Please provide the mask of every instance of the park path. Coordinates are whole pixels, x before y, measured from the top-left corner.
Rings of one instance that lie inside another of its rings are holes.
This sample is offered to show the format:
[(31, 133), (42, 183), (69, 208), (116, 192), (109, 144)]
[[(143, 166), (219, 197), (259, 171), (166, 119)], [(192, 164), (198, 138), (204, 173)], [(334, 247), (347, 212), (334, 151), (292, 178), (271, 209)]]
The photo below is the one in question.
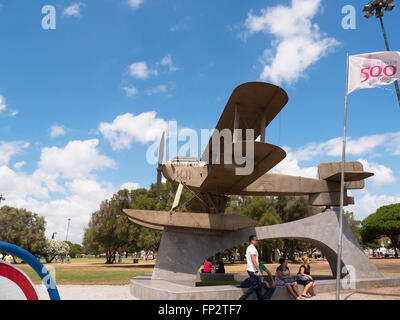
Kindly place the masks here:
[[(60, 296), (62, 300), (137, 300), (130, 293), (130, 285), (62, 285), (58, 285), (57, 288), (59, 292)], [(49, 300), (49, 296), (46, 289), (43, 285), (34, 285), (37, 292), (40, 300)]]
[[(340, 299), (343, 300), (400, 300), (400, 287), (395, 287), (370, 288), (368, 288), (341, 292)], [(317, 295), (309, 300), (335, 300), (336, 296), (335, 291), (330, 293), (322, 293)]]
[[(57, 287), (62, 300), (138, 300), (130, 294), (130, 285), (125, 285), (58, 285)], [(400, 287), (385, 287), (381, 288), (372, 288), (355, 290), (343, 292), (341, 294), (341, 300), (400, 300)], [(335, 300), (335, 292), (329, 293), (321, 293), (308, 300)], [(48, 300), (49, 298), (46, 290), (43, 285), (35, 285), (35, 288), (41, 300)]]

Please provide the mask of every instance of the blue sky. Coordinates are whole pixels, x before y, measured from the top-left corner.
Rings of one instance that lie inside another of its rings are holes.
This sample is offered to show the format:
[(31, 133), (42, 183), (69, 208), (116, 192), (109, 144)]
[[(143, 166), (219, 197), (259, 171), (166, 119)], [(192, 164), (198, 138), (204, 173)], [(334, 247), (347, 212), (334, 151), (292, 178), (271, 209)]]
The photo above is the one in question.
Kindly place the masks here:
[[(365, 19), (361, 12), (365, 1), (352, 2), (305, 0), (300, 7), (298, 1), (195, 1), (121, 0), (44, 1), (0, 0), (0, 191), (7, 199), (4, 204), (27, 208), (45, 216), (48, 222), (47, 235), (56, 232), (59, 239), (65, 238), (66, 218), (71, 217), (70, 239), (79, 243), (91, 213), (96, 210), (100, 201), (110, 196), (123, 185), (133, 187), (148, 187), (156, 178), (155, 166), (146, 162), (146, 151), (158, 138), (169, 120), (176, 120), (179, 127), (198, 131), (203, 128), (213, 129), (233, 89), (243, 82), (261, 80), (278, 84), (288, 92), (289, 102), (267, 129), (267, 141), (285, 147), (289, 157), (274, 170), (297, 175), (315, 176), (318, 162), (340, 161), (340, 138), (342, 134), (346, 52), (356, 54), (386, 50), (377, 18)], [(400, 145), (399, 109), (393, 85), (380, 88), (356, 91), (349, 96), (348, 134), (350, 138), (347, 160), (362, 160), (366, 168), (375, 172), (376, 176), (368, 181), (365, 190), (353, 192), (357, 205), (349, 207), (361, 219), (381, 205), (400, 201), (399, 166)], [(400, 38), (393, 33), (399, 26), (398, 7), (383, 17), (392, 50), (400, 48)], [(356, 30), (342, 29), (342, 7), (347, 4), (355, 5), (356, 13)], [(56, 10), (56, 30), (44, 30), (41, 25), (44, 5), (53, 5)]]

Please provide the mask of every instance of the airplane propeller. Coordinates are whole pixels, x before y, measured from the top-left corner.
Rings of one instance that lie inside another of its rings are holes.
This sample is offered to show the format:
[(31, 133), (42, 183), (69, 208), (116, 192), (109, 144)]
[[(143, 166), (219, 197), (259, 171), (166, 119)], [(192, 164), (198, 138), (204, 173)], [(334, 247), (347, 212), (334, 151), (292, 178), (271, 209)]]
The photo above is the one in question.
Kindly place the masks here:
[(162, 162), (164, 157), (165, 137), (165, 132), (163, 132), (160, 143), (158, 158), (157, 173), (157, 182), (156, 191), (157, 199), (161, 198), (160, 197), (160, 192), (162, 180), (162, 172), (163, 166)]

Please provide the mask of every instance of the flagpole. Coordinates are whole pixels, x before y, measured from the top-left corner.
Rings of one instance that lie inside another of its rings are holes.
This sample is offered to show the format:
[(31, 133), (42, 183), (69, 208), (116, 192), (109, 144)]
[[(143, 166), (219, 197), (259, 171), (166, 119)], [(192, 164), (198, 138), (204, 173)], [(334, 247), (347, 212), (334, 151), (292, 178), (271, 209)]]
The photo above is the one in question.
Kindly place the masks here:
[(338, 249), (337, 254), (337, 262), (336, 283), (336, 300), (340, 300), (340, 290), (341, 268), (342, 244), (343, 215), (344, 195), (344, 182), (345, 162), (346, 140), (347, 111), (348, 82), (349, 66), (349, 55), (347, 52), (346, 61), (346, 87), (345, 91), (344, 114), (344, 121), (343, 134), (342, 151), (341, 174), (340, 199), (339, 227)]
[[(384, 27), (383, 20), (381, 15), (379, 15), (380, 22), (384, 39), (387, 51), (391, 51), (389, 47), (388, 38), (387, 40), (386, 32)], [(400, 106), (400, 91), (397, 79), (394, 83), (398, 100), (399, 108)]]

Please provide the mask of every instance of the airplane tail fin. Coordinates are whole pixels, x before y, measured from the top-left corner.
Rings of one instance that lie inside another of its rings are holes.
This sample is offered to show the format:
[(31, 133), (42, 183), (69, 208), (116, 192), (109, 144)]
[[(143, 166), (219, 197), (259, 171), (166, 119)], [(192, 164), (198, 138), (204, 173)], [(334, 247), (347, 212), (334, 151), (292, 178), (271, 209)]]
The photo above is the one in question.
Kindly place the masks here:
[[(364, 179), (368, 178), (374, 175), (373, 173), (364, 171), (362, 163), (358, 161), (354, 161), (350, 162), (345, 162), (345, 171), (344, 173), (345, 189), (363, 189), (365, 184)], [(341, 182), (341, 162), (329, 162), (327, 163), (320, 163), (318, 166), (318, 178), (322, 180), (332, 181), (337, 182)]]
[[(344, 205), (349, 205), (354, 204), (354, 198), (347, 196), (347, 189), (363, 189), (365, 185), (364, 179), (371, 177), (373, 173), (364, 171), (362, 163), (357, 161), (353, 161), (351, 162), (345, 162), (344, 182), (345, 181)], [(331, 181), (337, 183), (341, 181), (341, 162), (329, 162), (327, 163), (320, 163), (318, 166), (318, 178), (322, 180)], [(314, 206), (340, 206), (340, 192), (334, 192), (326, 192), (310, 194), (309, 199), (309, 203)]]

